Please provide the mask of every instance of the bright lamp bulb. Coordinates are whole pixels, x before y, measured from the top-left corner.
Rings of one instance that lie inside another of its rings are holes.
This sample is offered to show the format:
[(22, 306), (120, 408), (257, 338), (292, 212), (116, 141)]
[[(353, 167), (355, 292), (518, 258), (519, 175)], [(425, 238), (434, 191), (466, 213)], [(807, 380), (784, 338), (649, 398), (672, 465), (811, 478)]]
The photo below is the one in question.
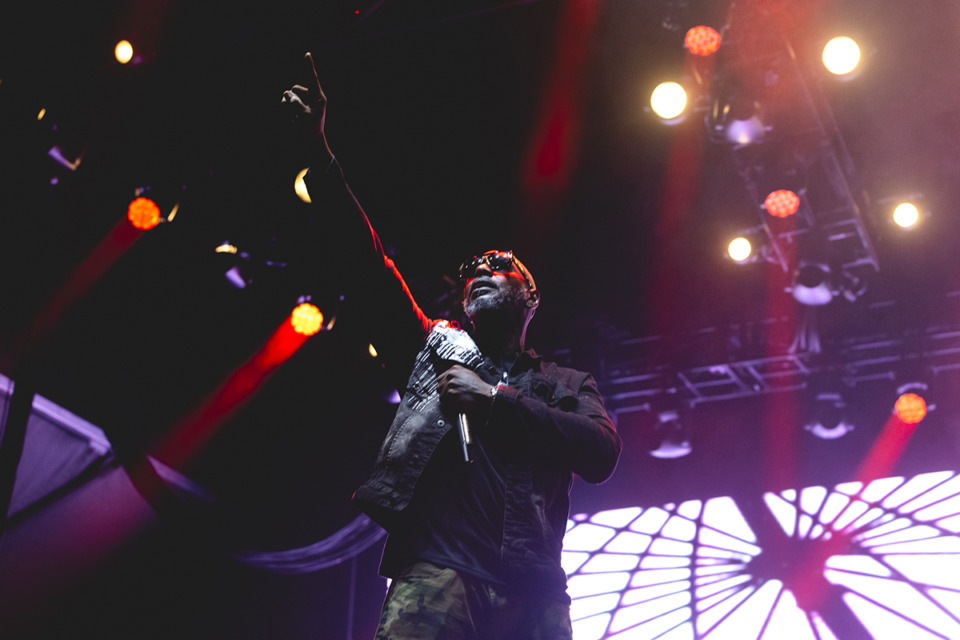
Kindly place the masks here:
[(672, 120), (679, 117), (683, 112), (686, 106), (687, 98), (686, 92), (682, 86), (675, 82), (664, 82), (657, 86), (651, 94), (650, 104), (655, 114), (659, 117), (665, 120)]
[(923, 420), (927, 412), (927, 405), (923, 397), (914, 393), (904, 393), (896, 400), (894, 408), (894, 412), (901, 421), (911, 425), (916, 424)]
[(302, 335), (311, 336), (315, 334), (320, 330), (323, 320), (323, 315), (317, 307), (313, 304), (304, 302), (298, 305), (291, 314), (291, 322), (296, 332)]
[(783, 218), (787, 217), (796, 213), (800, 203), (799, 197), (795, 192), (788, 190), (782, 189), (771, 192), (766, 198), (764, 204), (765, 209), (772, 215), (776, 217)]
[(145, 197), (138, 197), (131, 202), (128, 207), (128, 219), (135, 228), (143, 230), (148, 230), (154, 228), (159, 222), (161, 217), (159, 208), (153, 200)]
[(909, 228), (915, 226), (919, 220), (919, 211), (916, 206), (911, 203), (902, 203), (895, 208), (893, 215), (894, 222), (902, 228)]
[(686, 34), (684, 45), (692, 54), (700, 56), (708, 56), (717, 51), (721, 42), (721, 36), (716, 30), (709, 26), (702, 25), (691, 28)]
[(822, 55), (822, 60), (824, 65), (830, 73), (840, 76), (848, 74), (858, 67), (861, 54), (859, 46), (853, 39), (844, 36), (831, 39), (825, 46)]
[(742, 262), (748, 259), (752, 253), (752, 246), (748, 239), (743, 237), (739, 237), (731, 241), (728, 247), (728, 254), (735, 262)]
[(115, 47), (115, 54), (116, 60), (122, 64), (127, 64), (133, 58), (133, 48), (131, 43), (126, 40), (120, 40)]

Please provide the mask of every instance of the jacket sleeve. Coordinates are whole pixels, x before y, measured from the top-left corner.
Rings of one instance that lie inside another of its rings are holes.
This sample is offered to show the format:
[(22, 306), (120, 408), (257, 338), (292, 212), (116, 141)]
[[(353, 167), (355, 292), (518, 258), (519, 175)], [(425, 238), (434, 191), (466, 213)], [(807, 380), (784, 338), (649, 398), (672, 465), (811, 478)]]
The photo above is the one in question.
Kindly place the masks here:
[(590, 483), (600, 483), (609, 478), (615, 469), (622, 447), (621, 440), (605, 409), (602, 397), (592, 376), (588, 374), (581, 374), (574, 380), (577, 384), (559, 397), (546, 401), (530, 396), (510, 387), (500, 387), (490, 410), (490, 423), (521, 424), (534, 451), (551, 460), (555, 460)]
[(346, 182), (339, 164), (334, 157), (323, 154), (313, 163), (304, 180), (310, 195), (313, 213), (308, 222), (308, 237), (314, 251), (321, 250), (327, 253), (324, 271), (314, 274), (318, 278), (333, 278), (348, 298), (359, 303), (363, 323), (385, 366), (401, 392), (418, 353), (434, 322), (422, 311), (393, 261), (385, 254), (379, 237)]

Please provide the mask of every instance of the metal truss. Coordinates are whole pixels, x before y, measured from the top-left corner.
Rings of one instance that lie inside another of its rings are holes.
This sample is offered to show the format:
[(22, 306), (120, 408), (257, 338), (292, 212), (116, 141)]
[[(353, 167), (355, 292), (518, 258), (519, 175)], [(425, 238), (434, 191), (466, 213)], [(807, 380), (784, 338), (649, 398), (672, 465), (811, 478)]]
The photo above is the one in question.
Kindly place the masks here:
[[(822, 337), (801, 322), (795, 342), (779, 347), (759, 343), (755, 336), (789, 320), (785, 318), (765, 321), (759, 325), (738, 325), (710, 328), (684, 334), (626, 339), (601, 347), (594, 371), (611, 411), (618, 413), (647, 410), (660, 399), (670, 397), (694, 405), (807, 388), (818, 377), (831, 376), (848, 387), (877, 380), (904, 381), (911, 377), (930, 378), (960, 369), (960, 298), (960, 292), (950, 292), (942, 301), (949, 309), (943, 316), (956, 320), (929, 323), (921, 327), (877, 327), (875, 331), (852, 337)], [(851, 312), (872, 314), (881, 326), (885, 319), (904, 318), (909, 312), (905, 305), (891, 302), (853, 308)], [(682, 354), (670, 345), (685, 345)]]

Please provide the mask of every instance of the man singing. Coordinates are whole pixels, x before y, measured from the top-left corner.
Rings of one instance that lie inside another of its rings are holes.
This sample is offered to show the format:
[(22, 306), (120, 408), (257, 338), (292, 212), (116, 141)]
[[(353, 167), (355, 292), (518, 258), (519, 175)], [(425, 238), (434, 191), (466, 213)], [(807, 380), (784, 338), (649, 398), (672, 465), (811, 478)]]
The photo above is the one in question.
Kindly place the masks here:
[(532, 274), (511, 251), (490, 251), (465, 261), (461, 267), (464, 311), (472, 329), (468, 334), (446, 320), (430, 320), (418, 306), (392, 260), (384, 254), (378, 236), (347, 186), (325, 137), (325, 99), (310, 54), (311, 87), (296, 85), (283, 94), (283, 103), (312, 146), (312, 164), (305, 181), (329, 242), (346, 293), (366, 307), (371, 341), (403, 391), (403, 399), (379, 453), (373, 474), (354, 494), (354, 503), (389, 532), (380, 572), (391, 579), (376, 639), (569, 640), (572, 636), (565, 574), (560, 563), (573, 473), (594, 484), (608, 479), (616, 465), (622, 445), (591, 375), (545, 361), (525, 345), (525, 333), (541, 298)]

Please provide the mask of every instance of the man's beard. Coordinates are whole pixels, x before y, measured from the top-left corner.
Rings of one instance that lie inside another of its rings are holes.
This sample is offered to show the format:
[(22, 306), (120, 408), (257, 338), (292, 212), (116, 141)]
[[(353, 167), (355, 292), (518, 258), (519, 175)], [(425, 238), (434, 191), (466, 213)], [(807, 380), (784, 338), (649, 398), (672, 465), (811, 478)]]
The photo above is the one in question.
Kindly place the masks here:
[(513, 287), (504, 287), (499, 289), (492, 294), (482, 295), (467, 303), (465, 310), (467, 318), (473, 323), (478, 316), (492, 316), (508, 314), (515, 311), (521, 315), (526, 307), (527, 296), (524, 289)]

